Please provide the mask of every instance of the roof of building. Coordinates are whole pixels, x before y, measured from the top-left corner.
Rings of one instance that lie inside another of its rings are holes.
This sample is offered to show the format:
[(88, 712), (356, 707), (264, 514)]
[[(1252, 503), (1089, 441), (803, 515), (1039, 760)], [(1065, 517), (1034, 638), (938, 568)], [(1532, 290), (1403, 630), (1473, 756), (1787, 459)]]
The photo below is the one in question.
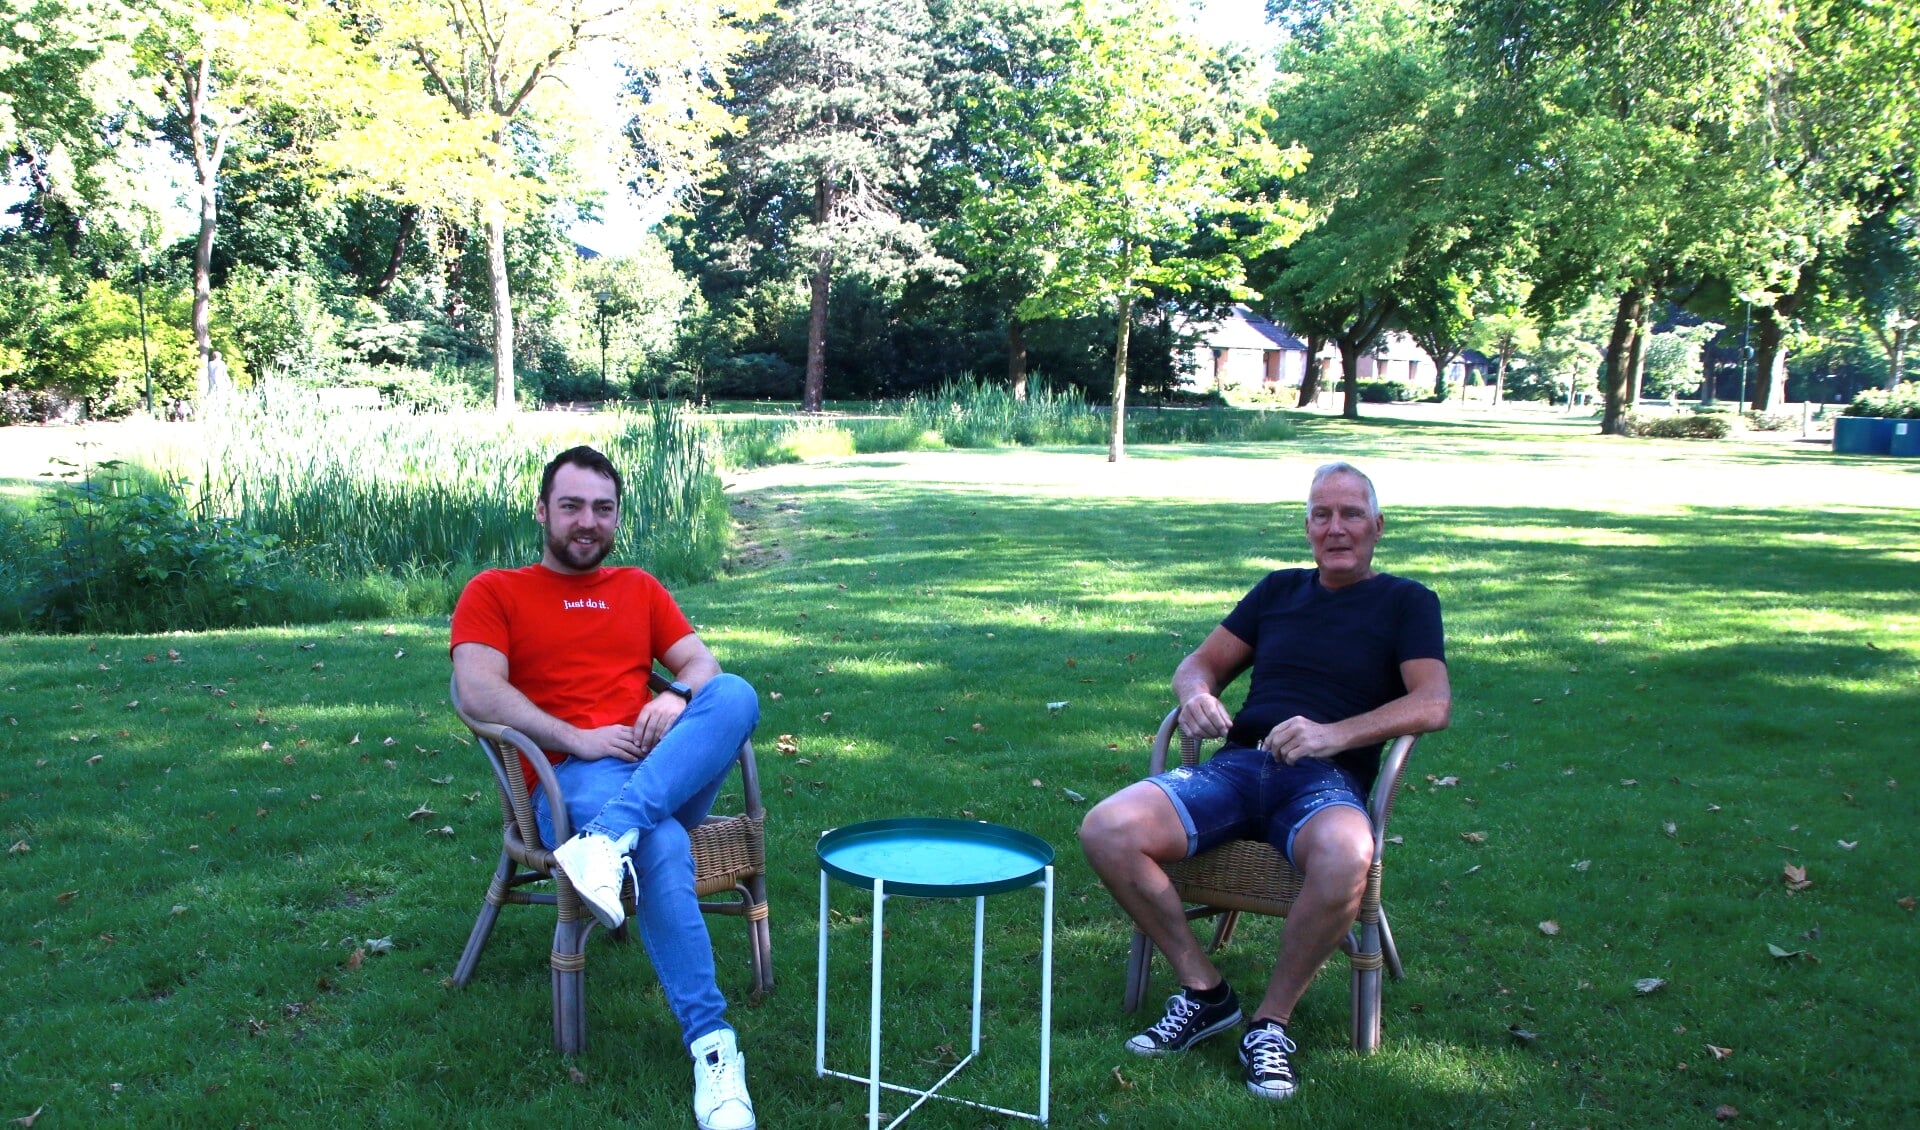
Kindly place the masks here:
[(1184, 328), (1198, 337), (1204, 346), (1214, 349), (1285, 350), (1305, 350), (1305, 344), (1282, 327), (1254, 312), (1244, 305), (1235, 304), (1218, 320), (1209, 321), (1193, 320), (1185, 322)]

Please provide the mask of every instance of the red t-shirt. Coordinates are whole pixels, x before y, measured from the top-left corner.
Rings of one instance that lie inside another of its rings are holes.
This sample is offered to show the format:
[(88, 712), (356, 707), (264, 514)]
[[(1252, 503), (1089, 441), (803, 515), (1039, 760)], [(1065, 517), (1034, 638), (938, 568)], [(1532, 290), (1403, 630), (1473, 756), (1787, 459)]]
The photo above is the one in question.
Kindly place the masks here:
[[(562, 574), (538, 564), (516, 569), (495, 569), (479, 574), (465, 587), (452, 617), (450, 648), (469, 642), (487, 645), (507, 655), (510, 683), (542, 711), (581, 729), (632, 723), (651, 696), (646, 680), (655, 660), (694, 630), (664, 587), (652, 576), (634, 567), (604, 567), (583, 575)], [(567, 755), (548, 751), (549, 763), (559, 764)], [(538, 780), (527, 765), (526, 778), (531, 789)]]

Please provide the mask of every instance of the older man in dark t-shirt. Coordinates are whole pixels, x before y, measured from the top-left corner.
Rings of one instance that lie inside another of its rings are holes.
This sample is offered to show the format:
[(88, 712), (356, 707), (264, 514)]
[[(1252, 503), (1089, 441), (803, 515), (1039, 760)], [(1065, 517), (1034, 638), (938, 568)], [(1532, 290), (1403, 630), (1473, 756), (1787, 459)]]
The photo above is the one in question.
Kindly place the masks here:
[[(1289, 914), (1276, 966), (1240, 1044), (1247, 1089), (1261, 1097), (1284, 1100), (1296, 1090), (1286, 1026), (1302, 993), (1355, 921), (1372, 858), (1372, 835), (1364, 800), (1377, 774), (1382, 743), (1394, 735), (1442, 730), (1450, 723), (1450, 697), (1438, 597), (1416, 582), (1373, 571), (1371, 556), (1385, 526), (1370, 479), (1347, 463), (1319, 467), (1310, 489), (1305, 526), (1316, 568), (1275, 571), (1262, 580), (1176, 670), (1173, 681), (1182, 731), (1200, 738), (1227, 736), (1222, 749), (1201, 766), (1172, 770), (1111, 795), (1089, 813), (1079, 832), (1087, 858), (1118, 903), (1166, 955), (1181, 984), (1161, 1021), (1127, 1041), (1128, 1050), (1145, 1056), (1175, 1053), (1237, 1024), (1243, 1015), (1236, 995), (1207, 957), (1187, 924), (1180, 899), (1162, 865), (1236, 838), (1263, 838), (1304, 874), (1304, 885)], [(1230, 716), (1217, 695), (1251, 666), (1254, 675), (1239, 715)]]

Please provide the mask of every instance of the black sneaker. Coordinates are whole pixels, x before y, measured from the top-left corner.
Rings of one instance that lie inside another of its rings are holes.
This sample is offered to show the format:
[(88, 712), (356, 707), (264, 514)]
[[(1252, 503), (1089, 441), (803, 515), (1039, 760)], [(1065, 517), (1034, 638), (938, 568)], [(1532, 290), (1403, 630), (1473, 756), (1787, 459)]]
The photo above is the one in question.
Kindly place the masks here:
[(1216, 1004), (1205, 1004), (1189, 997), (1184, 990), (1168, 999), (1166, 1015), (1150, 1028), (1130, 1038), (1125, 1045), (1127, 1050), (1142, 1056), (1156, 1056), (1184, 1051), (1194, 1043), (1225, 1030), (1241, 1020), (1242, 1014), (1235, 994), (1229, 989), (1225, 1000)]
[(1282, 1100), (1292, 1097), (1296, 1090), (1296, 1081), (1288, 1056), (1299, 1049), (1287, 1036), (1284, 1027), (1276, 1021), (1257, 1021), (1247, 1032), (1240, 1043), (1239, 1053), (1248, 1090), (1254, 1095), (1272, 1100)]

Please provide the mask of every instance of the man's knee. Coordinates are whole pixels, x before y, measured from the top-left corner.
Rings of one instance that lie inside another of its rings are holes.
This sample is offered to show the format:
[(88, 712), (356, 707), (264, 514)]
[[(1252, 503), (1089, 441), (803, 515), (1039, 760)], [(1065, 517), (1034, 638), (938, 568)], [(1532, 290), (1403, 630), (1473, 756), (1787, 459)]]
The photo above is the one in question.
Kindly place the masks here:
[(1293, 855), (1308, 879), (1331, 893), (1345, 894), (1355, 901), (1362, 895), (1372, 863), (1373, 847), (1371, 826), (1366, 815), (1351, 807), (1342, 806), (1323, 810), (1307, 823), (1296, 837)]
[(1095, 806), (1084, 818), (1078, 832), (1084, 855), (1098, 867), (1102, 861), (1127, 855), (1144, 854), (1157, 859), (1179, 858), (1185, 851), (1185, 830), (1171, 804), (1154, 785), (1142, 783), (1110, 796)]
[(701, 686), (696, 697), (703, 699), (711, 698), (715, 707), (733, 713), (744, 713), (752, 724), (758, 725), (759, 709), (757, 692), (748, 682), (739, 676), (729, 673), (721, 673)]

